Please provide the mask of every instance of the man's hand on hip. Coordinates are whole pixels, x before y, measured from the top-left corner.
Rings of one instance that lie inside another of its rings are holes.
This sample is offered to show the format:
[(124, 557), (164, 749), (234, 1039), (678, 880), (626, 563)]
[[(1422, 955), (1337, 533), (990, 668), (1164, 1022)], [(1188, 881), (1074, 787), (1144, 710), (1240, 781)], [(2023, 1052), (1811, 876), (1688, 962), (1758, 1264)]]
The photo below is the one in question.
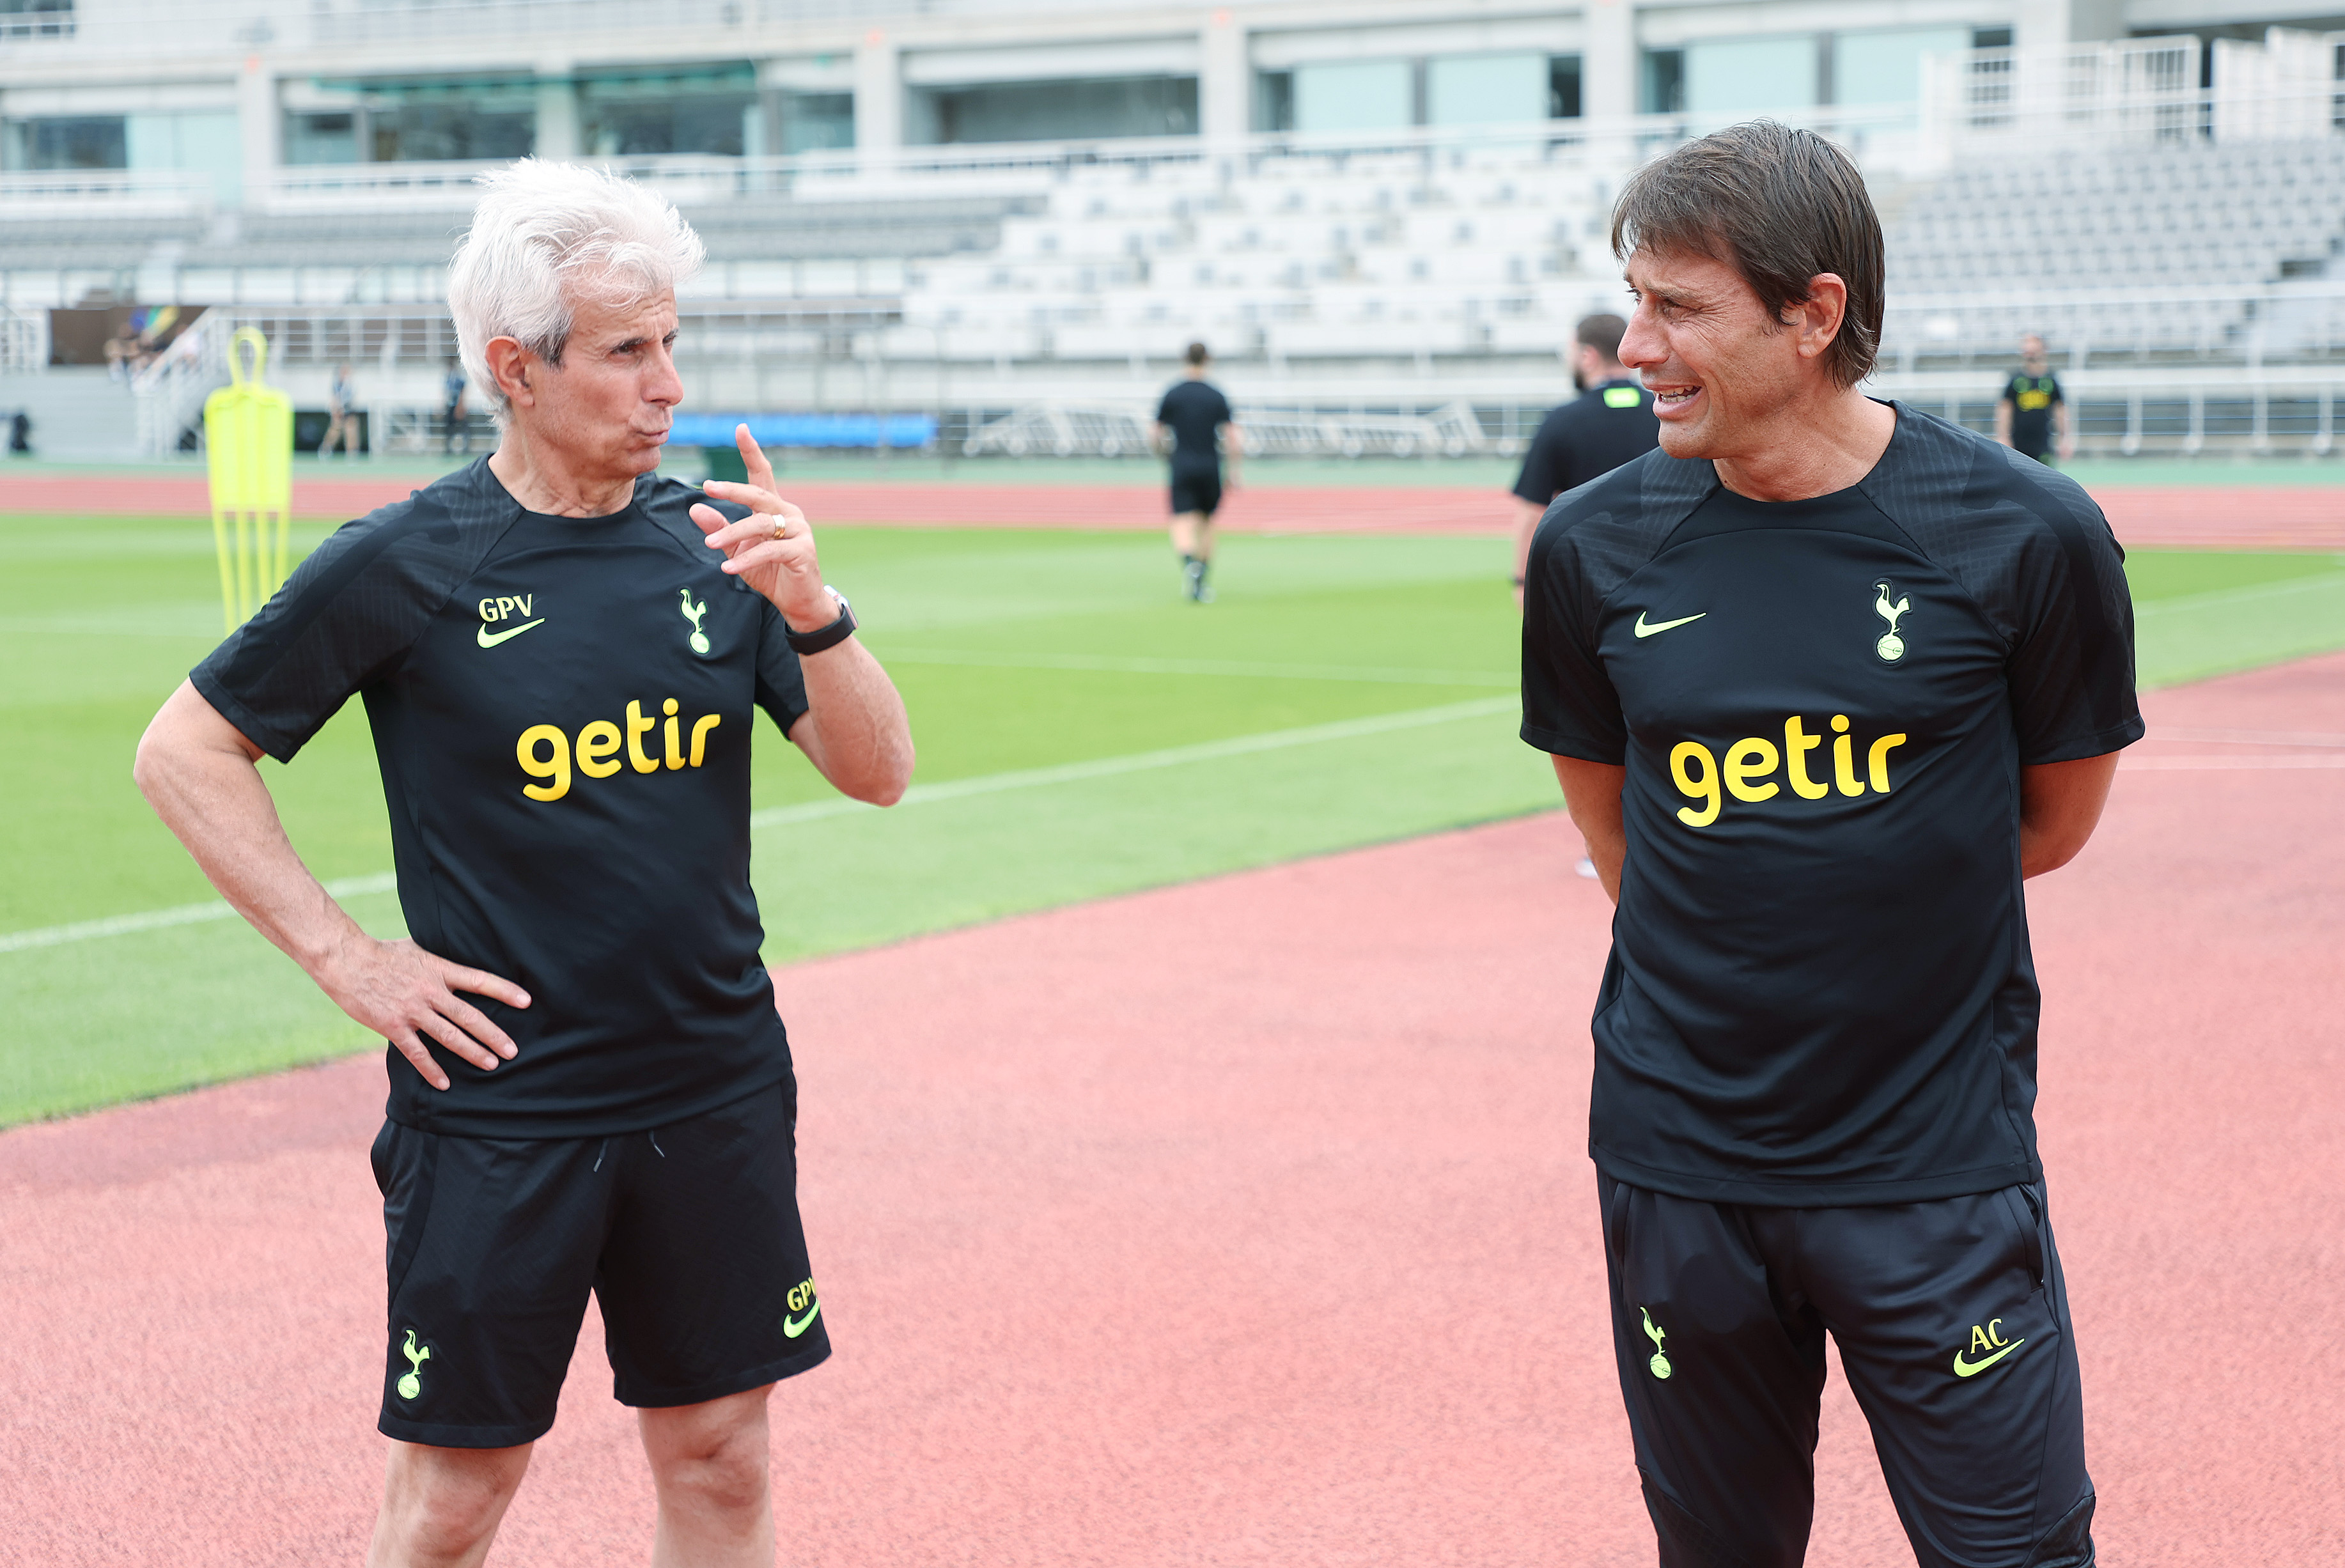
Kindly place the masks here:
[(531, 997), (512, 981), (439, 957), (406, 939), (379, 941), (355, 931), (312, 966), (312, 979), (352, 1018), (388, 1039), (434, 1088), (447, 1090), (451, 1082), (422, 1041), (426, 1037), (476, 1067), (488, 1071), (517, 1053), (512, 1038), (476, 1007), (455, 994), (460, 991), (489, 996), (516, 1007), (528, 1007)]
[(817, 630), (838, 618), (838, 602), (823, 582), (810, 526), (803, 512), (777, 493), (771, 466), (744, 424), (736, 426), (736, 440), (750, 480), (748, 483), (712, 481), (703, 483), (705, 493), (752, 508), (751, 516), (732, 523), (713, 507), (701, 502), (691, 509), (692, 520), (703, 529), (708, 545), (727, 553), (721, 570), (742, 578), (776, 605), (792, 631), (803, 633)]

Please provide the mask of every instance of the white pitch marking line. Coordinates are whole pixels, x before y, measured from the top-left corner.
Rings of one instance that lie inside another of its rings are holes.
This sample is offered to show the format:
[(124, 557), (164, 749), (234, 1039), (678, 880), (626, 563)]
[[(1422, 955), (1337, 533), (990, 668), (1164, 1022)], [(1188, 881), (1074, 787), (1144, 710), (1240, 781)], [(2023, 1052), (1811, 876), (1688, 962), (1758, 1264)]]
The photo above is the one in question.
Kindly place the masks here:
[[(1037, 769), (1012, 771), (910, 788), (898, 804), (899, 807), (1089, 780), (1380, 734), (1516, 712), (1518, 701), (1511, 697), (1483, 699)], [(222, 900), (206, 902), (0, 935), (0, 954), (238, 917), (236, 910)], [(749, 818), (752, 829), (778, 826), (881, 809), (851, 800), (836, 798), (757, 811)], [(335, 898), (396, 891), (395, 875), (383, 873), (328, 882), (325, 890)]]

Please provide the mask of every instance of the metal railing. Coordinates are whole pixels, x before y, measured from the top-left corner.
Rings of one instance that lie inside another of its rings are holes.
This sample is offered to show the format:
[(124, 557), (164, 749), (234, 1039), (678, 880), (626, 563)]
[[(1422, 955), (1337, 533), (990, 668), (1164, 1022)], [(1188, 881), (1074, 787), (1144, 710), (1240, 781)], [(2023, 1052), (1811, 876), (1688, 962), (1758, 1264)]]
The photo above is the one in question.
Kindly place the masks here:
[(172, 340), (170, 347), (132, 379), (139, 451), (149, 457), (167, 457), (179, 450), (183, 432), (200, 427), (204, 402), (213, 389), (229, 383), (228, 357), (230, 340), (239, 323), (224, 312), (208, 311)]
[[(1491, 450), (1496, 444), (1471, 406), (1455, 401), (1426, 414), (1371, 414), (1351, 410), (1244, 407), (1234, 410), (1248, 455), (1264, 457), (1337, 456), (1345, 458), (1460, 456)], [(1138, 402), (1053, 400), (1034, 404), (986, 423), (969, 435), (961, 447), (966, 455), (1120, 457), (1149, 454), (1152, 406)]]

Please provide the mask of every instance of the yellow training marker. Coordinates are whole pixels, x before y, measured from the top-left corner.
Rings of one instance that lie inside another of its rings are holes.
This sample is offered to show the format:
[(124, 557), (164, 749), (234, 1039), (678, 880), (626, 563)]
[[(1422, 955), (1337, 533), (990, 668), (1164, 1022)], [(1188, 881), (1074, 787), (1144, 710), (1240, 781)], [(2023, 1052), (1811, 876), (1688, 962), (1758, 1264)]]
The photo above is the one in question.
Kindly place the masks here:
[[(204, 405), (212, 519), (218, 558), (226, 629), (231, 632), (261, 606), (289, 572), (289, 516), (292, 442), (292, 407), (288, 396), (260, 382), (269, 349), (260, 330), (248, 326), (234, 332), (228, 355), (231, 385), (210, 393)], [(250, 372), (244, 371), (242, 350), (249, 345), (253, 355)]]

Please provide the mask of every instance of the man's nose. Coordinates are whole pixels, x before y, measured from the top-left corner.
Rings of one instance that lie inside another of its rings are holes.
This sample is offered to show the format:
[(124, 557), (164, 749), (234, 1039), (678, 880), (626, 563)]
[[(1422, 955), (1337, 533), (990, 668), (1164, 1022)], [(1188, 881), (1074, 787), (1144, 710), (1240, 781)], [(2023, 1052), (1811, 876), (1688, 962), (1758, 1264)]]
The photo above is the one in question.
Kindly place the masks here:
[(1663, 362), (1668, 356), (1650, 302), (1640, 300), (1632, 312), (1628, 328), (1621, 340), (1618, 358), (1623, 366), (1632, 369)]
[(682, 403), (684, 390), (671, 348), (662, 343), (644, 393), (646, 401), (670, 407)]

